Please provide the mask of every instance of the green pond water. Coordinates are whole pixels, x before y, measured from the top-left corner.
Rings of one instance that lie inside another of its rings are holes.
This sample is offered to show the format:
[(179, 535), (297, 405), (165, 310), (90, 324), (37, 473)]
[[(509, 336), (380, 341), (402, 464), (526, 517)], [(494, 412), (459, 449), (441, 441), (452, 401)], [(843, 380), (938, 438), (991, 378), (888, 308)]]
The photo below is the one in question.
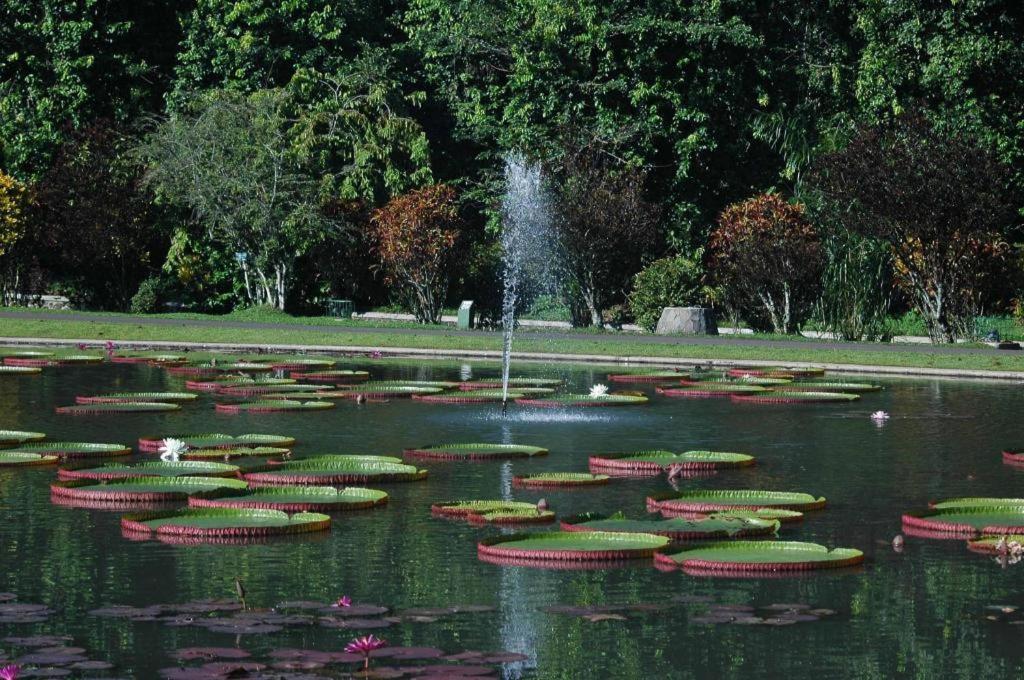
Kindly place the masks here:
[[(73, 404), (75, 396), (117, 391), (180, 391), (184, 381), (148, 365), (58, 367), (34, 376), (0, 375), (0, 428), (44, 431), (54, 440), (132, 443), (141, 435), (263, 432), (294, 436), (296, 458), (328, 453), (398, 455), (405, 448), (463, 441), (532, 444), (550, 449), (548, 457), (472, 462), (415, 461), (431, 473), (426, 481), (378, 485), (390, 494), (389, 504), (374, 510), (335, 513), (332, 532), (247, 545), (180, 545), (125, 538), (116, 512), (67, 508), (49, 502), (55, 467), (0, 469), (0, 590), (55, 609), (44, 624), (0, 624), (0, 638), (45, 633), (68, 634), (91, 658), (113, 662), (114, 670), (81, 672), (74, 677), (156, 678), (159, 669), (177, 665), (169, 653), (187, 645), (239, 646), (259, 657), (280, 646), (340, 651), (353, 636), (372, 632), (398, 645), (438, 647), (448, 653), (501, 650), (525, 653), (529, 660), (497, 666), (495, 678), (621, 678), (1020, 677), (1022, 663), (1021, 627), (986, 619), (988, 604), (1024, 605), (1024, 563), (1003, 569), (991, 559), (966, 551), (964, 541), (908, 538), (901, 553), (890, 547), (904, 511), (926, 509), (928, 501), (948, 497), (1020, 497), (1024, 473), (1000, 463), (1000, 449), (1024, 445), (1020, 423), (1024, 394), (1015, 384), (939, 381), (882, 381), (885, 389), (848, 404), (762, 405), (661, 397), (651, 385), (615, 386), (644, 391), (650, 403), (620, 408), (534, 409), (513, 406), (503, 419), (500, 404), (441, 405), (398, 399), (383, 404), (342, 401), (329, 411), (232, 415), (216, 413), (207, 393), (173, 413), (55, 415), (54, 406)], [(780, 538), (864, 550), (865, 567), (791, 578), (741, 579), (695, 577), (656, 569), (647, 560), (603, 570), (552, 570), (491, 565), (477, 560), (476, 541), (504, 530), (431, 517), (430, 504), (462, 499), (546, 500), (561, 517), (590, 511), (646, 519), (645, 496), (672, 490), (664, 477), (615, 478), (608, 485), (567, 489), (513, 489), (513, 475), (586, 470), (588, 455), (660, 449), (735, 451), (757, 456), (757, 466), (679, 482), (679, 490), (764, 488), (827, 496), (829, 506), (781, 529)], [(357, 603), (401, 608), (488, 604), (496, 609), (366, 631), (300, 626), (261, 636), (90, 616), (89, 610), (110, 605), (149, 605), (234, 597), (234, 578), (244, 581), (249, 606), (260, 608), (289, 600), (333, 601), (347, 594)], [(837, 612), (819, 621), (786, 626), (717, 625), (700, 622), (707, 607), (699, 599), (759, 607), (796, 602)], [(403, 364), (353, 359), (340, 367), (370, 370), (375, 379), (455, 380), (498, 376), (495, 364)], [(581, 393), (606, 380), (607, 369), (533, 365), (514, 369), (516, 375), (566, 379), (565, 392)], [(596, 620), (545, 611), (554, 605), (655, 604), (663, 609), (622, 613), (628, 620)], [(880, 427), (867, 417), (881, 408), (893, 417)], [(152, 453), (116, 461), (155, 460)]]

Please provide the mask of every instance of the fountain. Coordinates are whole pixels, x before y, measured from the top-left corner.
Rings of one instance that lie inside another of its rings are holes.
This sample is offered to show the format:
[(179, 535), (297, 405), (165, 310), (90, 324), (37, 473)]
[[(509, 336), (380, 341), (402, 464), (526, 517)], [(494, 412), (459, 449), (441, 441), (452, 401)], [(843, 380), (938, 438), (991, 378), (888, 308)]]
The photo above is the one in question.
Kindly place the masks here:
[(515, 322), (516, 306), (526, 291), (527, 275), (530, 283), (543, 285), (548, 282), (553, 251), (550, 212), (550, 199), (546, 190), (540, 164), (529, 161), (517, 151), (505, 156), (505, 176), (506, 188), (502, 203), (502, 227), (501, 238), (504, 282), (502, 313), (503, 339), (502, 368), (502, 414), (507, 408), (511, 351)]

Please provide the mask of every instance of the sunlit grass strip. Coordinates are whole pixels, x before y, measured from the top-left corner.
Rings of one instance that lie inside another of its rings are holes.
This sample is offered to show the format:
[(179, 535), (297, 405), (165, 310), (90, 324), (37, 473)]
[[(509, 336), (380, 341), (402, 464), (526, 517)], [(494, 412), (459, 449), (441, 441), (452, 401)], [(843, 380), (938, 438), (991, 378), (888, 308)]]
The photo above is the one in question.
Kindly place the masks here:
[(145, 462), (129, 465), (110, 464), (99, 467), (58, 470), (58, 479), (63, 481), (80, 480), (106, 481), (118, 479), (157, 477), (176, 477), (195, 476), (228, 478), (238, 476), (239, 466), (215, 462), (195, 461), (186, 461), (170, 462), (160, 461), (158, 462)]
[(341, 489), (330, 487), (267, 487), (254, 490), (250, 493), (239, 496), (216, 498), (189, 498), (189, 507), (219, 507), (268, 509), (286, 512), (329, 512), (367, 509), (386, 504), (388, 500), (388, 493), (379, 490), (356, 487), (348, 487)]
[(548, 408), (579, 407), (612, 407), (642, 405), (648, 402), (648, 397), (619, 394), (609, 394), (598, 397), (591, 396), (587, 394), (566, 394), (547, 397), (525, 397), (516, 399), (515, 403), (528, 406)]
[(177, 439), (183, 441), (192, 449), (215, 448), (227, 448), (269, 446), (284, 448), (289, 448), (295, 445), (296, 440), (291, 437), (271, 434), (251, 433), (235, 435), (216, 433), (204, 433), (200, 434), (176, 434), (158, 437), (154, 436), (139, 437), (138, 444), (140, 451), (151, 453), (159, 452), (165, 439)]
[(278, 400), (266, 400), (238, 403), (217, 403), (214, 408), (217, 412), (230, 414), (249, 413), (259, 413), (324, 410), (334, 408), (334, 403), (327, 401), (295, 401), (284, 399)]
[(298, 513), (291, 515), (277, 510), (222, 508), (192, 508), (169, 513), (165, 512), (132, 514), (124, 516), (121, 521), (122, 530), (129, 533), (187, 537), (250, 538), (305, 533), (329, 530), (331, 523), (330, 516), (317, 513)]
[(407, 449), (403, 452), (405, 456), (416, 458), (442, 460), (479, 460), (521, 458), (548, 455), (548, 449), (534, 446), (514, 444), (472, 443), (460, 443), (425, 446)]
[(129, 502), (148, 503), (153, 502), (182, 501), (193, 495), (207, 496), (236, 495), (243, 493), (248, 489), (246, 482), (236, 479), (205, 477), (145, 477), (137, 478), (118, 479), (102, 482), (89, 480), (63, 481), (51, 484), (51, 496), (61, 498), (98, 501)]
[(755, 490), (694, 490), (696, 491), (670, 492), (651, 495), (646, 499), (648, 510), (652, 512), (671, 513), (707, 513), (734, 510), (770, 508), (802, 511), (818, 510), (825, 507), (827, 499), (804, 493)]
[(59, 458), (54, 455), (44, 455), (36, 453), (17, 451), (0, 451), (0, 468), (5, 467), (18, 467), (29, 466), (50, 465), (58, 462)]
[(667, 546), (670, 541), (668, 537), (637, 533), (593, 532), (540, 532), (525, 534), (511, 534), (484, 539), (478, 543), (478, 557), (496, 559), (589, 562), (649, 558)]
[(102, 404), (107, 403), (116, 404), (120, 403), (157, 402), (165, 403), (170, 402), (187, 402), (196, 400), (198, 395), (188, 392), (122, 392), (102, 395), (88, 396), (76, 396), (76, 404)]
[(163, 366), (183, 365), (188, 359), (184, 355), (168, 354), (115, 354), (109, 358), (112, 363), (139, 364), (149, 364)]
[(40, 442), (20, 446), (10, 452), (36, 453), (46, 455), (55, 455), (62, 458), (85, 458), (123, 456), (131, 455), (133, 449), (119, 444), (93, 443), (83, 442)]
[(119, 413), (163, 412), (180, 410), (180, 404), (161, 402), (144, 402), (132, 401), (133, 402), (97, 403), (81, 404), (70, 406), (56, 407), (55, 412), (59, 414), (86, 415), (97, 415)]
[(724, 541), (699, 546), (674, 553), (662, 553), (654, 556), (659, 567), (680, 568), (688, 572), (730, 574), (784, 572), (799, 572), (855, 566), (863, 562), (864, 556), (860, 550), (849, 548), (828, 548), (819, 544), (791, 541)]
[(688, 470), (708, 470), (745, 467), (756, 464), (754, 457), (746, 454), (726, 452), (702, 451), (689, 451), (681, 453), (675, 453), (667, 451), (646, 451), (634, 453), (597, 455), (589, 458), (590, 471), (646, 475), (661, 474), (668, 466), (679, 466)]
[(562, 531), (595, 531), (645, 533), (665, 536), (675, 541), (688, 541), (761, 536), (774, 534), (780, 526), (779, 521), (753, 517), (717, 516), (688, 519), (680, 518), (635, 520), (595, 513), (585, 513), (562, 519), (561, 524)]
[(608, 483), (609, 479), (608, 475), (570, 472), (550, 472), (530, 475), (514, 476), (512, 482), (514, 486), (528, 488), (543, 488), (576, 487), (604, 485)]
[(850, 394), (839, 392), (791, 392), (768, 392), (761, 394), (734, 394), (730, 395), (731, 400), (735, 402), (762, 404), (813, 404), (836, 403), (849, 403), (860, 399), (859, 394)]

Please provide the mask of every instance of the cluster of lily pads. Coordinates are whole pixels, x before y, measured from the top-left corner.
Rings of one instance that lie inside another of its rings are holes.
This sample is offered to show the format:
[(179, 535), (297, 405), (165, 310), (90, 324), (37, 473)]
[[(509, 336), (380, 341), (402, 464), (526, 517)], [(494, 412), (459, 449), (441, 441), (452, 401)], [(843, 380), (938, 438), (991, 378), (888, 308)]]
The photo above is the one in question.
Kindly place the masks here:
[(1003, 567), (1024, 560), (1024, 498), (961, 497), (930, 502), (928, 510), (905, 513), (902, 518), (903, 533), (915, 537), (937, 539), (966, 539), (968, 550), (993, 556)]

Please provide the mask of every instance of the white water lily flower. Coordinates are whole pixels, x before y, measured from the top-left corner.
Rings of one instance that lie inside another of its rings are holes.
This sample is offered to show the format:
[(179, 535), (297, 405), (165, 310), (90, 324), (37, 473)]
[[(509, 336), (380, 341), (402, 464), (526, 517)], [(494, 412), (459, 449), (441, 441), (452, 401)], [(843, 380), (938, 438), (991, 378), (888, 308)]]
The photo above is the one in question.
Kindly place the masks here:
[(609, 388), (605, 385), (601, 384), (595, 384), (590, 390), (589, 396), (593, 398), (599, 398), (607, 396)]
[(177, 462), (182, 454), (188, 451), (188, 444), (182, 440), (171, 438), (163, 439), (159, 450), (160, 454), (160, 460), (166, 462)]
[(879, 421), (884, 420), (888, 420), (890, 416), (886, 411), (879, 410), (879, 411), (874, 412), (869, 416), (873, 420)]

